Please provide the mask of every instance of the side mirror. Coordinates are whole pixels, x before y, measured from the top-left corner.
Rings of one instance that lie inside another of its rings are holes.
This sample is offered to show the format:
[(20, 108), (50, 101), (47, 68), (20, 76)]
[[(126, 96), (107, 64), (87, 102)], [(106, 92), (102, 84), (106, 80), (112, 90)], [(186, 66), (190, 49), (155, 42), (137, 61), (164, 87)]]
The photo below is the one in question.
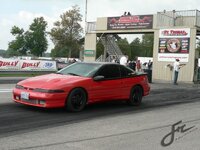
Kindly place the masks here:
[(92, 79), (95, 81), (100, 81), (104, 79), (104, 76), (96, 76)]
[(136, 74), (136, 72), (131, 72), (133, 73), (129, 73), (128, 76), (135, 76)]

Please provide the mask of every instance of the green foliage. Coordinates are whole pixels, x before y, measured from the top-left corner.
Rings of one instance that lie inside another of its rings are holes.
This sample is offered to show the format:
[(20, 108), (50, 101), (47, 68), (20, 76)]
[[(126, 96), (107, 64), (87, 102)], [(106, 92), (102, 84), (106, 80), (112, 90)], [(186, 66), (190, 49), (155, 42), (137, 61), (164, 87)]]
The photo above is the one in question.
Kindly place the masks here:
[(27, 49), (25, 45), (26, 45), (25, 42), (24, 30), (19, 28), (20, 27), (14, 26), (13, 26), (11, 30), (11, 33), (14, 37), (15, 35), (15, 40), (14, 40), (10, 42), (9, 42), (8, 46), (8, 50), (11, 50), (8, 52), (8, 56), (22, 55), (26, 55), (26, 53)]
[(135, 58), (142, 55), (141, 52), (141, 42), (139, 38), (138, 37), (134, 39), (130, 44), (131, 50), (131, 54), (130, 58), (133, 59), (137, 59)]
[(27, 55), (27, 53), (28, 49), (31, 53), (32, 54), (36, 56), (42, 56), (42, 53), (46, 51), (47, 49), (48, 43), (47, 45), (46, 32), (47, 23), (46, 20), (45, 22), (43, 17), (39, 17), (41, 18), (35, 18), (28, 31), (24, 32), (24, 29), (20, 29), (19, 27), (15, 26), (12, 27), (11, 32), (12, 35), (15, 36), (15, 40), (9, 42), (8, 51), (8, 56), (12, 56)]
[(152, 34), (146, 34), (142, 36), (142, 43), (143, 55), (145, 55), (145, 57), (152, 57), (153, 55), (153, 49), (154, 39), (154, 35)]
[(152, 57), (153, 55), (153, 51), (154, 35), (152, 34), (145, 34), (142, 36), (142, 40), (141, 40), (138, 38), (134, 39), (130, 44), (131, 50), (131, 57), (132, 59), (136, 59), (138, 57)]
[(6, 57), (6, 50), (4, 50), (0, 49), (0, 57)]
[(43, 53), (47, 50), (48, 42), (47, 44), (46, 32), (47, 22), (43, 19), (45, 18), (41, 17), (39, 18), (35, 18), (33, 22), (30, 26), (29, 31), (27, 31), (25, 35), (26, 43), (26, 47), (28, 47), (31, 52), (31, 54), (35, 55), (36, 56), (42, 56), (42, 52)]
[(82, 20), (82, 16), (80, 13), (80, 8), (77, 6), (73, 6), (71, 10), (67, 11), (60, 16), (60, 18), (61, 20), (55, 22), (54, 25), (56, 27), (52, 28), (52, 29), (50, 33), (49, 33), (53, 42), (55, 46), (52, 52), (51, 56), (58, 57), (77, 57), (82, 46), (80, 42), (81, 36), (81, 32), (82, 34), (83, 30), (80, 24), (80, 23)]
[(13, 49), (8, 49), (6, 52), (5, 58), (6, 57), (19, 56), (22, 54), (20, 52)]
[(129, 59), (131, 55), (130, 46), (127, 39), (125, 38), (123, 39), (119, 39), (117, 42), (117, 43), (123, 54), (125, 54), (129, 56)]
[(104, 47), (101, 41), (97, 43), (96, 50), (96, 58), (98, 58), (102, 55), (104, 54)]

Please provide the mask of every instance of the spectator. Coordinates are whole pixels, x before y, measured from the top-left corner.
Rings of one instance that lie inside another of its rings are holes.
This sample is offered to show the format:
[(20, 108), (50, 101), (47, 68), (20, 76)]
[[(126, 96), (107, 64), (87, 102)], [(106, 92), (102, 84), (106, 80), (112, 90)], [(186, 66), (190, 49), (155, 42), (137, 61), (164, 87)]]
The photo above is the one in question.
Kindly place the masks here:
[(116, 63), (117, 61), (115, 56), (114, 55), (111, 62), (113, 63)]
[(129, 64), (128, 64), (131, 69), (135, 71), (135, 69), (136, 63), (133, 61), (129, 61)]
[(137, 60), (136, 63), (136, 70), (137, 72), (141, 72), (141, 64), (140, 60)]
[(179, 60), (180, 61), (181, 60), (177, 59), (176, 60), (173, 65), (174, 74), (173, 83), (175, 85), (177, 85), (177, 81), (180, 68), (184, 66), (186, 64), (180, 64)]
[(73, 57), (72, 63), (75, 63), (76, 61), (75, 57), (74, 59)]
[(151, 70), (152, 70), (152, 63), (150, 59), (147, 65), (148, 69)]
[(120, 59), (120, 64), (126, 66), (127, 66), (128, 57), (125, 53)]
[(128, 12), (127, 16), (131, 16), (131, 14), (132, 13)]

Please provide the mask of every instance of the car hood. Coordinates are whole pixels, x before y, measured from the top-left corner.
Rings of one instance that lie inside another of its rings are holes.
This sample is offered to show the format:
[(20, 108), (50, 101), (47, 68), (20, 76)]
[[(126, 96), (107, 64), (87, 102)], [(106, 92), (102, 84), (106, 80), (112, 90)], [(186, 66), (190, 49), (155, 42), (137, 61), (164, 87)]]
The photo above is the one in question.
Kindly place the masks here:
[(89, 78), (85, 77), (75, 76), (69, 75), (53, 74), (46, 74), (48, 75), (43, 75), (29, 78), (22, 81), (17, 84), (24, 86), (25, 87), (37, 88), (52, 89), (52, 88), (55, 89), (59, 87), (62, 87), (62, 85), (66, 85), (67, 84), (69, 85), (79, 81), (86, 80)]

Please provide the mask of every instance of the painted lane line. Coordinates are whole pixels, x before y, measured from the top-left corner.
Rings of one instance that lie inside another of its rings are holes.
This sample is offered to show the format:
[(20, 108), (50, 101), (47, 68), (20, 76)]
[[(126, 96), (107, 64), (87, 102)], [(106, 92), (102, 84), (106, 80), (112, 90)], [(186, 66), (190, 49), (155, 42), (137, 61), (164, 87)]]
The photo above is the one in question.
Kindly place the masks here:
[(12, 89), (0, 89), (0, 93), (8, 92), (12, 92)]

